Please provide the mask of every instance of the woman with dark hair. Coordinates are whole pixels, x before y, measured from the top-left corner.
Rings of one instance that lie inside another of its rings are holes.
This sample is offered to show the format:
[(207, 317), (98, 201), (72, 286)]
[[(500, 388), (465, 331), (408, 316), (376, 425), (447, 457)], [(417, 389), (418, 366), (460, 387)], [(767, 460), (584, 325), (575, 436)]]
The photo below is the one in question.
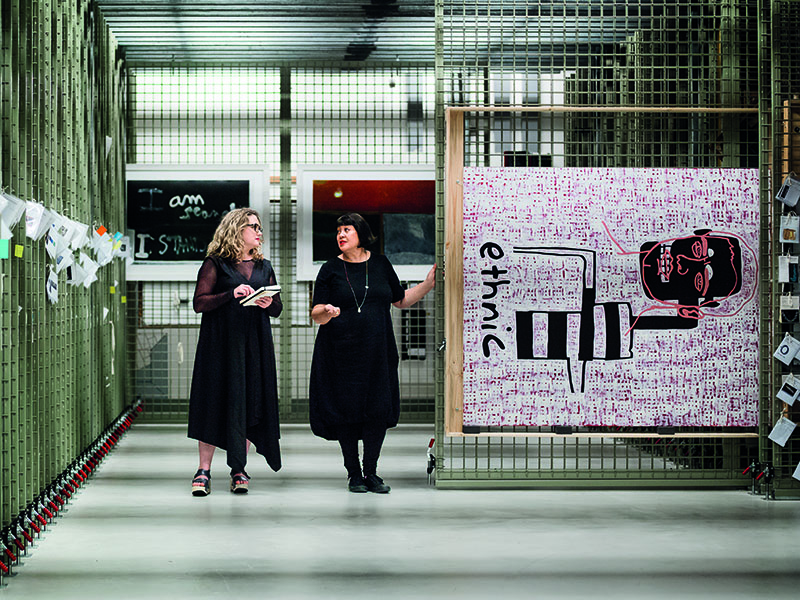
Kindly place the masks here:
[[(391, 305), (401, 309), (411, 307), (434, 288), (436, 264), (431, 268), (424, 281), (410, 289), (403, 289), (389, 259), (365, 249), (376, 240), (366, 221), (356, 212), (339, 217), (336, 238), (341, 253), (321, 267), (314, 286), (311, 317), (319, 326), (312, 360), (309, 395), (311, 427), (316, 436), (339, 442), (348, 476), (348, 489), (352, 492), (388, 493), (390, 489), (377, 474), (377, 465), (386, 430), (397, 425), (399, 413), (398, 355), (390, 312)], [(363, 469), (359, 459), (359, 440), (363, 440)]]
[(240, 208), (227, 213), (221, 221), (207, 250), (207, 256), (200, 268), (193, 301), (194, 310), (202, 315), (191, 386), (188, 437), (199, 442), (199, 467), (192, 481), (192, 495), (207, 496), (210, 492), (210, 467), (215, 448), (227, 450), (227, 462), (231, 469), (230, 491), (247, 494), (249, 477), (244, 469), (251, 441), (275, 472), (281, 468), (279, 436), (276, 366), (270, 319), (278, 317), (283, 309), (280, 294), (257, 299), (255, 305), (243, 306), (241, 300), (262, 286), (276, 285), (276, 277), (270, 262), (261, 254), (262, 228), (258, 212), (249, 208)]

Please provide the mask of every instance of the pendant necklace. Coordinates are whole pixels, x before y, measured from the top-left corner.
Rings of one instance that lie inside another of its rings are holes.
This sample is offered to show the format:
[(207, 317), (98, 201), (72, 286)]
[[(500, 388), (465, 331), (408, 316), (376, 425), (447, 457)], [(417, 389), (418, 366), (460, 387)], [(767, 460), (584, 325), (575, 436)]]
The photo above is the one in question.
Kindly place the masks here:
[(350, 282), (346, 266), (346, 261), (342, 260), (343, 265), (347, 282), (350, 288), (354, 298), (356, 305), (358, 313), (361, 313), (361, 309), (366, 299), (368, 291), (368, 259), (365, 263), (366, 272), (365, 277), (365, 289), (364, 296), (360, 304), (359, 304), (354, 290)]

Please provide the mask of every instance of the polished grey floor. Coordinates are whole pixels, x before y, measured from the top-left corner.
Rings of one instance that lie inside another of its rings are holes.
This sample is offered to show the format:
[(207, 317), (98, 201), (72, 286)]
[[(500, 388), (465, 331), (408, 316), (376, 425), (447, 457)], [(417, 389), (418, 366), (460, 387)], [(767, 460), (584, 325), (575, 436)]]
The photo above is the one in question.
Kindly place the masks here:
[(774, 502), (740, 491), (438, 491), (427, 484), (425, 455), (432, 428), (404, 426), (389, 432), (380, 469), (393, 491), (386, 495), (348, 493), (337, 445), (314, 438), (306, 426), (282, 427), (284, 468), (277, 474), (267, 470), (260, 456), (250, 454), (251, 493), (243, 496), (229, 494), (224, 456), (218, 456), (212, 469), (213, 491), (208, 498), (193, 498), (188, 485), (196, 465), (196, 447), (181, 427), (136, 424), (72, 501), (67, 511), (42, 534), (12, 578), (5, 578), (0, 599), (186, 598), (686, 598), (797, 598), (800, 573), (800, 502)]

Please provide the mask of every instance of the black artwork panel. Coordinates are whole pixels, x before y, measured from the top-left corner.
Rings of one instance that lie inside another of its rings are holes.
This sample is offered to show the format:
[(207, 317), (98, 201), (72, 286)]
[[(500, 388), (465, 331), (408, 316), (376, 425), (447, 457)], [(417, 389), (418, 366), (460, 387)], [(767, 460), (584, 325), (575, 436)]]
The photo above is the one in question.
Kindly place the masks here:
[(249, 206), (249, 180), (128, 180), (127, 185), (128, 229), (133, 231), (134, 258), (138, 261), (195, 261), (204, 259), (206, 249), (222, 217), (233, 208)]

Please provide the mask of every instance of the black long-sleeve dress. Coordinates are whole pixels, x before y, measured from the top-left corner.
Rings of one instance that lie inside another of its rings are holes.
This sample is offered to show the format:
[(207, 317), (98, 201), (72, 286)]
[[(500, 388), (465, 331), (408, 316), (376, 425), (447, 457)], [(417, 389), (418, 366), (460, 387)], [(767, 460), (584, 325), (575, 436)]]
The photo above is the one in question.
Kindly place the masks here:
[[(331, 304), (341, 309), (341, 314), (319, 328), (315, 342), (311, 370), (309, 394), (311, 427), (314, 434), (328, 440), (338, 440), (338, 426), (362, 423), (385, 424), (388, 429), (397, 425), (399, 414), (398, 354), (390, 314), (390, 304), (403, 299), (405, 292), (390, 262), (385, 256), (372, 254), (367, 262), (347, 263), (337, 257), (330, 260), (321, 267), (314, 288), (312, 305)], [(369, 286), (365, 290), (368, 269)]]
[(246, 440), (250, 440), (275, 472), (281, 468), (278, 413), (277, 375), (270, 319), (281, 315), (282, 305), (280, 294), (274, 295), (272, 304), (266, 309), (255, 306), (243, 307), (233, 295), (234, 289), (242, 283), (255, 288), (276, 283), (275, 273), (269, 260), (233, 261), (216, 257), (207, 257), (200, 268), (194, 298), (194, 309), (202, 315), (191, 388), (188, 433), (189, 437), (226, 450), (228, 465), (236, 471), (243, 471), (246, 463)]

